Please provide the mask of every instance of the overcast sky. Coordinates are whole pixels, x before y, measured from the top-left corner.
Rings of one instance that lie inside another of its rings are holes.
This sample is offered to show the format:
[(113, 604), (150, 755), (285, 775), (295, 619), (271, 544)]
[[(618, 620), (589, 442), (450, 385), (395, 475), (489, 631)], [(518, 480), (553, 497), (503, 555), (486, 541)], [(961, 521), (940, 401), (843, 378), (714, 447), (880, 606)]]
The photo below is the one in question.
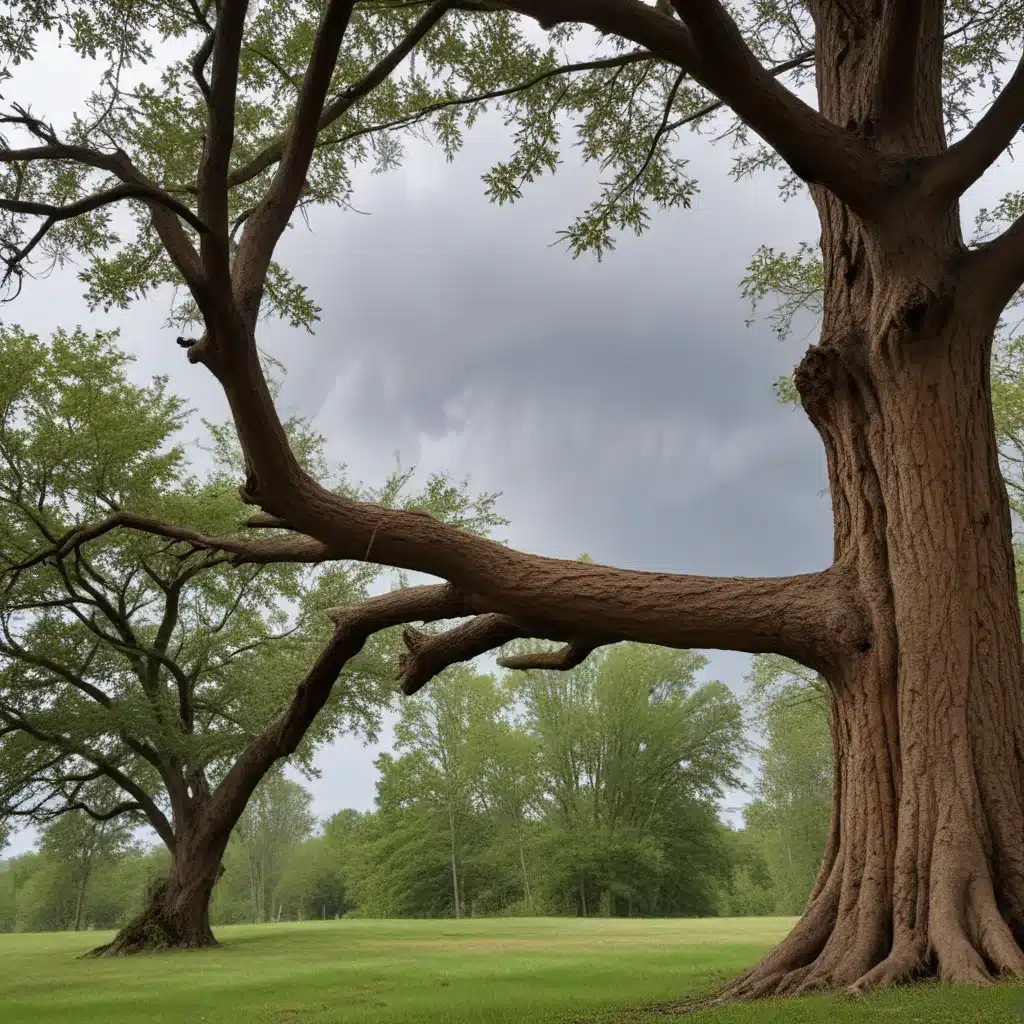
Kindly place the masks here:
[[(597, 173), (568, 157), (556, 176), (529, 188), (522, 203), (502, 208), (489, 205), (479, 175), (508, 150), (504, 128), (492, 119), (475, 131), (454, 166), (427, 146), (413, 146), (402, 168), (385, 176), (359, 175), (354, 204), (369, 215), (319, 210), (289, 233), (278, 253), (324, 309), (316, 336), (275, 324), (264, 330), (260, 343), (288, 368), (281, 411), (312, 416), (329, 443), (329, 455), (367, 484), (384, 480), (399, 450), (404, 464), (469, 477), (472, 489), (503, 492), (497, 509), (511, 521), (504, 534), (516, 548), (572, 558), (585, 551), (598, 561), (640, 569), (735, 575), (784, 575), (826, 567), (831, 553), (831, 525), (823, 456), (815, 432), (800, 411), (777, 404), (770, 384), (793, 366), (812, 339), (804, 335), (780, 344), (763, 321), (750, 328), (738, 285), (750, 256), (762, 242), (783, 250), (818, 237), (810, 200), (781, 203), (768, 176), (737, 184), (728, 179), (729, 150), (686, 134), (679, 143), (702, 187), (690, 210), (659, 215), (643, 238), (626, 237), (600, 264), (590, 256), (575, 261), (552, 241), (595, 194)], [(226, 419), (226, 402), (208, 372), (189, 365), (163, 323), (167, 303), (159, 297), (118, 315), (89, 314), (72, 271), (31, 283), (3, 316), (44, 335), (57, 326), (122, 327), (122, 344), (138, 356), (138, 377), (161, 373), (209, 419)], [(373, 758), (391, 742), (388, 730), (378, 747), (346, 739), (318, 754), (322, 778), (312, 784), (315, 812), (322, 818), (344, 807), (371, 808), (374, 794)], [(712, 652), (707, 673), (741, 692), (749, 658)], [(54, 85), (31, 73), (37, 113), (55, 109)], [(971, 208), (990, 203), (999, 186), (988, 180), (972, 196)], [(73, 69), (62, 68), (60, 95), (75, 94)], [(5, 853), (17, 853), (32, 843), (26, 832)]]

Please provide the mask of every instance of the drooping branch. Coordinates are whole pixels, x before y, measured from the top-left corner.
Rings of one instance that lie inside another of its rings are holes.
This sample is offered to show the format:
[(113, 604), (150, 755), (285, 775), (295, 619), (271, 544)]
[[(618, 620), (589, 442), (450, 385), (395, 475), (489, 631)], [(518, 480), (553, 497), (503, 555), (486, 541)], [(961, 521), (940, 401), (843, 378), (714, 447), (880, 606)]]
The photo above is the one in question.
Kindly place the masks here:
[(56, 224), (85, 215), (95, 210), (129, 199), (144, 199), (165, 207), (185, 220), (200, 233), (206, 228), (191, 210), (156, 187), (143, 182), (121, 184), (86, 197), (74, 202), (60, 206), (46, 203), (0, 198), (0, 209), (11, 213), (44, 217), (43, 223), (25, 245), (5, 257), (8, 276), (19, 271), (23, 263), (42, 241)]
[(230, 564), (268, 564), (290, 562), (314, 564), (334, 559), (329, 547), (314, 539), (300, 534), (279, 535), (266, 538), (224, 537), (206, 535), (190, 529), (136, 515), (129, 512), (120, 511), (97, 523), (69, 531), (52, 546), (41, 550), (6, 572), (21, 572), (49, 559), (60, 561), (84, 545), (118, 528), (127, 528), (185, 543), (190, 548), (186, 557), (199, 553), (226, 552)]
[(145, 789), (102, 754), (74, 741), (69, 737), (51, 731), (27, 718), (11, 707), (0, 705), (0, 724), (14, 731), (21, 731), (41, 742), (92, 764), (138, 803), (141, 810), (169, 850), (173, 851), (175, 846), (174, 832), (169, 821)]
[[(505, 615), (492, 613), (479, 615), (447, 631), (432, 634), (410, 628), (402, 631), (406, 650), (400, 659), (400, 685), (404, 694), (412, 695), (451, 664), (470, 660), (516, 639), (531, 638), (564, 639), (563, 635), (540, 623), (527, 624)], [(557, 651), (529, 653), (498, 658), (499, 664), (506, 668), (568, 670), (581, 664), (592, 651), (601, 645), (601, 641), (574, 640)]]
[(997, 161), (1024, 126), (1024, 56), (1022, 56), (1014, 72), (987, 111), (964, 137), (949, 147), (947, 151), (931, 159), (924, 167), (922, 181), (927, 193), (939, 203), (948, 203), (960, 198)]
[(145, 811), (137, 801), (123, 801), (104, 811), (99, 810), (83, 802), (70, 802), (61, 810), (65, 813), (76, 811), (81, 811), (96, 822), (107, 822), (129, 813)]
[(531, 17), (543, 27), (552, 28), (561, 23), (581, 23), (630, 41), (687, 72), (695, 81), (721, 99), (747, 125), (773, 147), (803, 181), (823, 184), (856, 212), (867, 216), (875, 212), (886, 185), (883, 167), (865, 141), (828, 120), (783, 86), (755, 57), (732, 18), (717, 0), (672, 0), (681, 20), (673, 19), (639, 0), (503, 0), (501, 6)]
[[(323, 543), (332, 558), (372, 562), (425, 573), (450, 581), (472, 598), (473, 613), (498, 612), (527, 623), (542, 622), (557, 630), (557, 638), (600, 637), (602, 643), (631, 640), (681, 648), (720, 648), (755, 653), (783, 653), (805, 664), (819, 664), (833, 653), (870, 640), (861, 617), (851, 604), (841, 571), (835, 568), (809, 575), (766, 579), (722, 578), (644, 572), (531, 555), (458, 530), (422, 513), (381, 508), (329, 493), (308, 479), (291, 488), (281, 477), (263, 449), (254, 449), (256, 478), (266, 483), (249, 499)], [(237, 423), (244, 443), (249, 426), (244, 417)]]

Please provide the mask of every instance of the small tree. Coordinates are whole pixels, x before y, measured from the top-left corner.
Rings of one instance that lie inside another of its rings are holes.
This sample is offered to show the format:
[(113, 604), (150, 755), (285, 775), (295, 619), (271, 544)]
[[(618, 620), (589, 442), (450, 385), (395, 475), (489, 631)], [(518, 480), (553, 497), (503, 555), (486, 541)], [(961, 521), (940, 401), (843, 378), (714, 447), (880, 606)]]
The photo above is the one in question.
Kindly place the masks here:
[[(208, 553), (198, 528), (231, 529), (243, 509), (226, 475), (236, 454), (224, 430), (213, 427), (215, 469), (203, 479), (190, 473), (177, 437), (185, 410), (160, 379), (140, 388), (125, 377), (128, 360), (106, 335), (57, 334), (48, 346), (14, 328), (0, 331), (0, 555), (5, 565), (0, 596), (0, 816), (45, 822), (79, 811), (102, 823), (125, 818), (151, 826), (171, 854), (170, 874), (143, 912), (103, 952), (114, 953), (161, 945), (200, 946), (213, 943), (207, 908), (226, 845), (258, 785), (281, 759), (291, 756), (308, 771), (317, 745), (346, 730), (372, 736), (393, 687), (393, 649), (384, 633), (346, 667), (341, 686), (334, 686), (343, 666), (360, 651), (364, 637), (349, 630), (346, 604), (363, 598), (377, 571), (339, 564), (320, 570), (283, 560), (271, 565), (234, 564), (226, 553)], [(476, 501), (436, 476), (423, 492), (408, 499), (478, 530), (495, 523), (490, 496)], [(75, 521), (102, 515), (123, 523), (170, 517), (183, 526), (177, 536), (162, 541), (142, 531), (75, 531)], [(298, 422), (288, 427), (313, 472), (323, 472), (318, 439)], [(382, 501), (400, 500), (408, 474), (398, 473), (375, 496)], [(410, 598), (397, 593), (370, 600), (368, 607), (383, 611)], [(338, 627), (332, 638), (326, 609), (334, 607)]]

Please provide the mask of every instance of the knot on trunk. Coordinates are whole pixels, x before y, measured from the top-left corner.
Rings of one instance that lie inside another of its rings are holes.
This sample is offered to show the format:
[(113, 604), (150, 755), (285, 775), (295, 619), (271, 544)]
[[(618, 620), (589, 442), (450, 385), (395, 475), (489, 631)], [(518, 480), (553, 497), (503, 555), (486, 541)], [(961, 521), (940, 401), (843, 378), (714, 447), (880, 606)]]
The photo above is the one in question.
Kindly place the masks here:
[(837, 394), (846, 387), (851, 377), (851, 367), (861, 346), (860, 336), (850, 332), (839, 337), (827, 338), (809, 348), (794, 371), (793, 381), (804, 408), (813, 422), (819, 422), (821, 412), (829, 406)]
[(943, 283), (931, 285), (919, 280), (909, 280), (891, 288), (890, 298), (885, 304), (883, 313), (882, 332), (904, 341), (937, 340), (944, 336), (946, 327), (953, 310), (953, 296), (950, 288)]

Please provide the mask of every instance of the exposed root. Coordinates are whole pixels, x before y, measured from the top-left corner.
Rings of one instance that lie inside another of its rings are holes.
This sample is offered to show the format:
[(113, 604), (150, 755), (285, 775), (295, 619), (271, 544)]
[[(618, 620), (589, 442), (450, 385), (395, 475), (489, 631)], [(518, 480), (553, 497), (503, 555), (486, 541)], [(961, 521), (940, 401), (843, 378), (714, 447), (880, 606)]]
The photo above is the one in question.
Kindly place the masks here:
[[(864, 883), (858, 890), (858, 897), (833, 916), (842, 889), (837, 880), (843, 874), (841, 857), (824, 887), (794, 930), (763, 960), (703, 1001), (702, 1006), (840, 990), (856, 998), (878, 988), (904, 984), (931, 977), (946, 983), (988, 986), (1005, 977), (1024, 978), (1024, 953), (996, 904), (992, 886), (986, 874), (977, 872), (969, 882), (963, 882), (963, 866), (952, 890), (943, 885), (932, 888), (928, 912), (915, 921), (916, 927), (899, 929), (890, 944), (887, 931), (892, 902)], [(872, 901), (884, 904), (883, 914)], [(822, 924), (829, 926), (822, 939)]]
[(134, 919), (122, 928), (111, 942), (100, 946), (83, 955), (86, 958), (118, 957), (176, 949), (197, 949), (214, 947), (218, 944), (206, 920), (185, 923), (178, 920), (176, 915), (167, 912), (165, 905), (166, 883), (157, 889), (147, 907)]
[(903, 942), (895, 946), (886, 958), (869, 970), (847, 988), (847, 993), (854, 996), (862, 996), (867, 994), (873, 989), (909, 982), (926, 973), (927, 963), (920, 943)]

